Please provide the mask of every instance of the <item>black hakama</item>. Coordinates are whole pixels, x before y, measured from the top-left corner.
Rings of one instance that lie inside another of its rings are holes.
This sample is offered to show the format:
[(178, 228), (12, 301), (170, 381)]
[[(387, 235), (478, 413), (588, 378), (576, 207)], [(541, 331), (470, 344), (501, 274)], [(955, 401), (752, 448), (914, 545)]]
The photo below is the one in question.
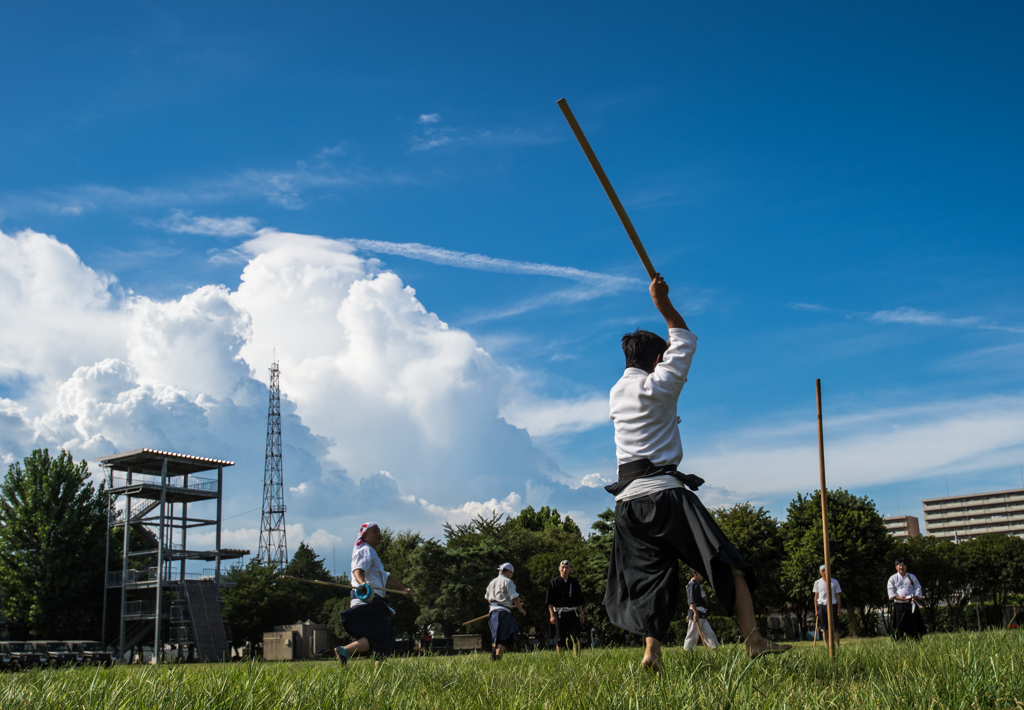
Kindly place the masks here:
[(558, 646), (562, 648), (568, 648), (570, 644), (578, 643), (581, 635), (581, 626), (579, 616), (575, 610), (569, 610), (556, 613), (556, 636)]
[(491, 635), (492, 646), (502, 645), (506, 648), (513, 648), (517, 641), (517, 627), (510, 611), (501, 609), (492, 609), (490, 612), (488, 622)]
[(609, 563), (607, 591), (603, 600), (610, 620), (616, 625), (630, 632), (662, 641), (668, 636), (670, 623), (678, 605), (680, 595), (678, 565), (679, 559), (705, 576), (728, 612), (732, 613), (735, 602), (734, 568), (744, 573), (748, 588), (753, 591), (756, 585), (751, 566), (744, 561), (695, 494), (684, 488), (673, 488), (615, 504), (615, 531)]
[(371, 651), (378, 657), (387, 657), (393, 653), (395, 636), (390, 620), (390, 609), (382, 597), (375, 595), (372, 602), (352, 607), (341, 612), (343, 629), (355, 639), (366, 637), (369, 643)]
[(893, 602), (893, 635), (895, 639), (907, 637), (918, 638), (925, 633), (925, 629), (919, 605), (912, 610), (912, 603), (903, 603)]

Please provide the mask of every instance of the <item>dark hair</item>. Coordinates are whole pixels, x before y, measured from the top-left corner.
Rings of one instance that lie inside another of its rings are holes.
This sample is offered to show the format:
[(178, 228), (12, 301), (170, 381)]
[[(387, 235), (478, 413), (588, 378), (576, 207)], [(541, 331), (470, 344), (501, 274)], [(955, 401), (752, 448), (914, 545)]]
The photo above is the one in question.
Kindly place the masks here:
[(691, 573), (691, 577), (695, 577), (699, 572), (696, 568), (691, 568), (690, 573)]
[(621, 341), (627, 368), (634, 367), (642, 369), (652, 373), (657, 356), (664, 354), (668, 347), (666, 341), (657, 334), (642, 329), (638, 329), (623, 336)]
[(894, 564), (897, 565), (902, 564), (906, 564), (904, 558), (900, 557), (896, 559)]

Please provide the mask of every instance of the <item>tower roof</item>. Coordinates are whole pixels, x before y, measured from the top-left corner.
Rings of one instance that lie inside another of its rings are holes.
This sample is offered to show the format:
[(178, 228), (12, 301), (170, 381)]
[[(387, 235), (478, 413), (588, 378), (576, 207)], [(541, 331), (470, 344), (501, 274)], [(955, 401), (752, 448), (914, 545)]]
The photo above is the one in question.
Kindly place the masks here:
[(224, 467), (233, 466), (235, 462), (204, 457), (144, 448), (98, 458), (97, 462), (102, 466), (118, 471), (126, 471), (130, 469), (137, 473), (147, 473), (159, 475), (165, 459), (167, 463), (167, 475), (174, 476), (192, 474)]

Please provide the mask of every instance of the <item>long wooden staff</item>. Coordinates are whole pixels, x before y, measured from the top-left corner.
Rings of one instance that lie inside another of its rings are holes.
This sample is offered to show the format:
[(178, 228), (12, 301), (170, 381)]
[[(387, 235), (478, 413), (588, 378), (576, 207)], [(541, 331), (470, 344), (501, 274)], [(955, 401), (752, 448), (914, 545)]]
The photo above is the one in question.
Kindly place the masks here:
[(699, 612), (694, 611), (695, 618), (695, 622), (697, 626), (700, 638), (703, 645), (707, 648), (709, 647), (703, 634), (700, 622)]
[(816, 381), (817, 416), (819, 450), (820, 482), (820, 493), (823, 533), (824, 562), (825, 566), (825, 583), (827, 595), (827, 611), (828, 641), (830, 660), (835, 658), (835, 625), (831, 584), (830, 549), (827, 507), (827, 495), (824, 452), (821, 392), (821, 381), (819, 377)]
[(817, 639), (817, 635), (819, 631), (819, 627), (820, 621), (819, 617), (817, 613), (815, 613), (815, 618), (816, 622), (813, 641), (812, 642), (812, 648), (816, 646)]
[[(345, 589), (357, 589), (359, 585), (354, 586), (328, 582), (317, 580), (310, 580), (282, 574), (282, 578), (297, 581), (326, 586), (337, 587)], [(383, 589), (375, 587), (370, 587), (375, 591), (389, 592), (406, 596), (410, 596), (412, 592), (403, 591), (392, 589)]]
[(489, 618), (489, 613), (484, 615), (463, 623), (460, 625), (467, 626), (479, 621)]
[(656, 272), (644, 248), (634, 227), (588, 141), (564, 98), (557, 102), (585, 154), (603, 187), (627, 233), (645, 268), (649, 277), (654, 280)]

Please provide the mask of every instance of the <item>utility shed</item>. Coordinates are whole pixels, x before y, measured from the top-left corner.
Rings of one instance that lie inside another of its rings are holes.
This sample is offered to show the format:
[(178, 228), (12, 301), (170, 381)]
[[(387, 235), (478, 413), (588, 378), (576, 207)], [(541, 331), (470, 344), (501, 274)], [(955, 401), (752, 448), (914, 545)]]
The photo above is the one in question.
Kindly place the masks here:
[(279, 660), (310, 659), (333, 648), (333, 635), (327, 626), (307, 620), (292, 625), (276, 626), (274, 632), (265, 632), (263, 638), (263, 655), (265, 660)]
[[(221, 548), (223, 470), (234, 462), (144, 448), (100, 458), (97, 462), (104, 468), (108, 497), (108, 529), (122, 528), (121, 564), (116, 566), (117, 550), (112, 550), (108, 534), (104, 615), (107, 595), (111, 589), (121, 596), (120, 634), (117, 643), (122, 657), (139, 643), (152, 642), (155, 662), (160, 663), (164, 644), (175, 644), (204, 661), (225, 660), (230, 654), (231, 633), (223, 619), (220, 604), (222, 561), (246, 556), (250, 551)], [(215, 527), (214, 549), (189, 548), (188, 531), (210, 527)], [(135, 531), (136, 550), (130, 544), (131, 532)], [(202, 562), (211, 563), (212, 567), (199, 567)]]

